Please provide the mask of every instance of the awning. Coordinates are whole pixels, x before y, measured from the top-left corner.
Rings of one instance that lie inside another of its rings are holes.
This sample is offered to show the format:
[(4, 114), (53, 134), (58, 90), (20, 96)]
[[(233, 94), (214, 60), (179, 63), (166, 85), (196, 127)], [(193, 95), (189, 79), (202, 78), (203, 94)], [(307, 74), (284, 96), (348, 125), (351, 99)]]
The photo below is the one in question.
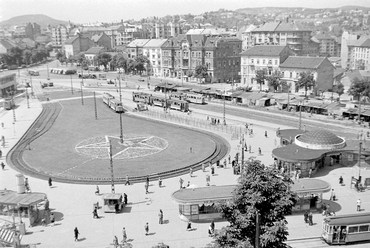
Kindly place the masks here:
[(8, 190), (0, 190), (0, 205), (13, 205), (15, 206), (19, 204), (24, 207), (27, 206), (38, 204), (40, 202), (44, 201), (46, 198), (46, 194), (42, 193), (37, 193), (37, 192), (18, 194), (17, 192)]

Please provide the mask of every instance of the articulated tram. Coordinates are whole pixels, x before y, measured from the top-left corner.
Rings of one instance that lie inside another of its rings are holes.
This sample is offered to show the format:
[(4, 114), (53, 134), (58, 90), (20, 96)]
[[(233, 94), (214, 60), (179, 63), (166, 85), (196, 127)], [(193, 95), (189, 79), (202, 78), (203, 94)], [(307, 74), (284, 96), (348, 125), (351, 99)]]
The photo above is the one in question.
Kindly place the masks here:
[(135, 102), (144, 103), (153, 106), (157, 106), (159, 107), (173, 109), (184, 112), (188, 112), (189, 110), (189, 104), (187, 101), (181, 100), (174, 98), (169, 99), (162, 96), (157, 96), (142, 92), (133, 92), (133, 101)]
[(370, 211), (365, 213), (350, 214), (344, 215), (332, 216), (328, 217), (323, 220), (322, 236), (325, 241), (329, 244), (334, 245), (341, 245), (354, 242), (365, 241), (370, 241)]
[(110, 108), (117, 113), (121, 113), (124, 112), (124, 109), (121, 102), (119, 100), (115, 99), (112, 95), (108, 93), (104, 93), (103, 96), (103, 102)]
[(192, 93), (180, 93), (174, 92), (170, 94), (170, 98), (173, 99), (186, 101), (192, 103), (201, 104), (205, 104), (205, 98), (202, 94)]

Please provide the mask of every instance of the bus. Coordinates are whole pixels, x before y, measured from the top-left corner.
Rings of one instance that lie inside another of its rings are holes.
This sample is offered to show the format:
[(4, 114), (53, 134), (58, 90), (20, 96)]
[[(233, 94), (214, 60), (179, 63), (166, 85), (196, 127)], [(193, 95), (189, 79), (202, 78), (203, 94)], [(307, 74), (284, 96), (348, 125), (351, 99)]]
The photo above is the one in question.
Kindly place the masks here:
[(363, 213), (350, 214), (344, 215), (332, 216), (328, 217), (323, 220), (322, 233), (322, 237), (328, 244), (333, 245), (340, 245), (354, 242), (365, 241), (370, 241), (370, 212), (365, 212)]
[(39, 76), (39, 72), (36, 70), (29, 70), (28, 73), (29, 75), (34, 76)]

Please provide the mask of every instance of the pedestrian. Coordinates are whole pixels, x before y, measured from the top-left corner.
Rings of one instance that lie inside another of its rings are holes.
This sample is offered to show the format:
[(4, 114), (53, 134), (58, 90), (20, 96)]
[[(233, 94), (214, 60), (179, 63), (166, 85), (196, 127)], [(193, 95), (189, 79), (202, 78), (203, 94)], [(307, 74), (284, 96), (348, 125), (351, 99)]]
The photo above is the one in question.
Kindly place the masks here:
[(215, 173), (215, 169), (214, 165), (211, 165), (211, 171), (212, 177)]
[(309, 211), (308, 216), (309, 224), (310, 226), (313, 225), (313, 216), (311, 211)]
[(190, 147), (190, 153), (194, 152), (192, 151), (192, 147)]
[(267, 132), (266, 130), (265, 132), (265, 137), (267, 138), (268, 137)]
[(184, 188), (182, 187), (184, 186), (182, 186), (184, 181), (183, 180), (181, 177), (179, 180), (180, 185), (180, 189)]
[(2, 161), (1, 164), (2, 170), (6, 169), (5, 168), (5, 165)]
[(226, 168), (227, 164), (227, 162), (225, 158), (224, 160), (224, 168)]
[(163, 211), (160, 209), (158, 216), (159, 216), (159, 224), (163, 224)]
[(260, 146), (258, 149), (259, 153), (259, 155), (262, 155)]
[(52, 187), (52, 180), (50, 176), (48, 180), (49, 187)]
[(231, 164), (231, 157), (229, 153), (228, 159), (228, 163)]
[(95, 194), (98, 195), (100, 194), (100, 190), (98, 185), (97, 184)]
[(250, 153), (252, 153), (251, 146), (251, 145), (248, 146), (249, 152)]
[(127, 205), (128, 199), (128, 197), (126, 193), (124, 193), (124, 204)]
[(193, 177), (192, 173), (193, 175), (193, 169), (194, 168), (190, 167), (190, 171), (189, 174), (190, 172), (190, 177)]
[(49, 201), (46, 197), (44, 205), (44, 210), (46, 211), (50, 211), (49, 205)]
[(2, 150), (0, 148), (0, 160), (2, 157)]
[(343, 182), (343, 177), (341, 175), (339, 178), (339, 184), (341, 184), (342, 186)]
[(160, 177), (158, 179), (158, 184), (161, 189), (162, 186), (162, 181)]
[(122, 242), (125, 243), (127, 239), (127, 234), (124, 226), (122, 232), (123, 237)]
[(336, 198), (335, 194), (334, 189), (332, 189), (330, 199), (331, 201), (335, 201), (336, 199)]
[(211, 226), (212, 234), (214, 234), (215, 229), (215, 225), (214, 221), (211, 221), (210, 228)]
[(50, 220), (51, 226), (54, 226), (55, 221), (55, 217), (53, 213), (51, 213), (50, 216)]
[(357, 205), (357, 211), (361, 211), (361, 201), (359, 198), (356, 203)]
[(311, 178), (312, 172), (312, 168), (310, 168), (309, 171), (309, 178)]
[(188, 221), (187, 226), (187, 231), (191, 231), (192, 230), (191, 223), (192, 222)]
[(149, 176), (147, 176), (146, 179), (147, 184), (149, 185)]
[(95, 207), (93, 211), (93, 218), (98, 218), (99, 220), (99, 217), (97, 211), (97, 207)]
[(304, 222), (307, 223), (308, 223), (308, 211), (306, 210), (304, 214)]
[(119, 244), (117, 236), (114, 236), (113, 243), (113, 244), (115, 248), (120, 246), (119, 245)]
[(187, 188), (190, 187), (190, 181), (188, 181), (186, 188), (187, 186)]
[(206, 185), (209, 186), (210, 186), (210, 176), (208, 173), (206, 176)]
[(148, 190), (149, 186), (148, 182), (146, 182), (145, 185), (146, 194), (150, 193), (149, 192)]
[(126, 175), (126, 180), (125, 185), (130, 185), (129, 177), (130, 176)]
[(205, 169), (205, 165), (206, 164), (202, 163), (202, 170), (204, 173)]
[(78, 238), (79, 234), (80, 234), (77, 228), (78, 227), (75, 227), (74, 232), (75, 241), (79, 241)]
[(145, 235), (148, 235), (149, 231), (149, 225), (150, 224), (146, 223), (145, 228)]

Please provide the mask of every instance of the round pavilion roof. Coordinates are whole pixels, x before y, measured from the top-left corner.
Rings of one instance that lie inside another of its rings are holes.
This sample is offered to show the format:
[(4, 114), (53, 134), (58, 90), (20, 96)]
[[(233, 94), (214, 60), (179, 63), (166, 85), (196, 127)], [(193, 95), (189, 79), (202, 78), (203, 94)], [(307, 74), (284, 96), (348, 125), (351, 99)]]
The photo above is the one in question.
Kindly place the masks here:
[(344, 140), (336, 135), (328, 131), (322, 130), (312, 130), (314, 131), (307, 132), (303, 134), (298, 137), (297, 138), (298, 141), (308, 144), (321, 145), (333, 145), (342, 143)]

